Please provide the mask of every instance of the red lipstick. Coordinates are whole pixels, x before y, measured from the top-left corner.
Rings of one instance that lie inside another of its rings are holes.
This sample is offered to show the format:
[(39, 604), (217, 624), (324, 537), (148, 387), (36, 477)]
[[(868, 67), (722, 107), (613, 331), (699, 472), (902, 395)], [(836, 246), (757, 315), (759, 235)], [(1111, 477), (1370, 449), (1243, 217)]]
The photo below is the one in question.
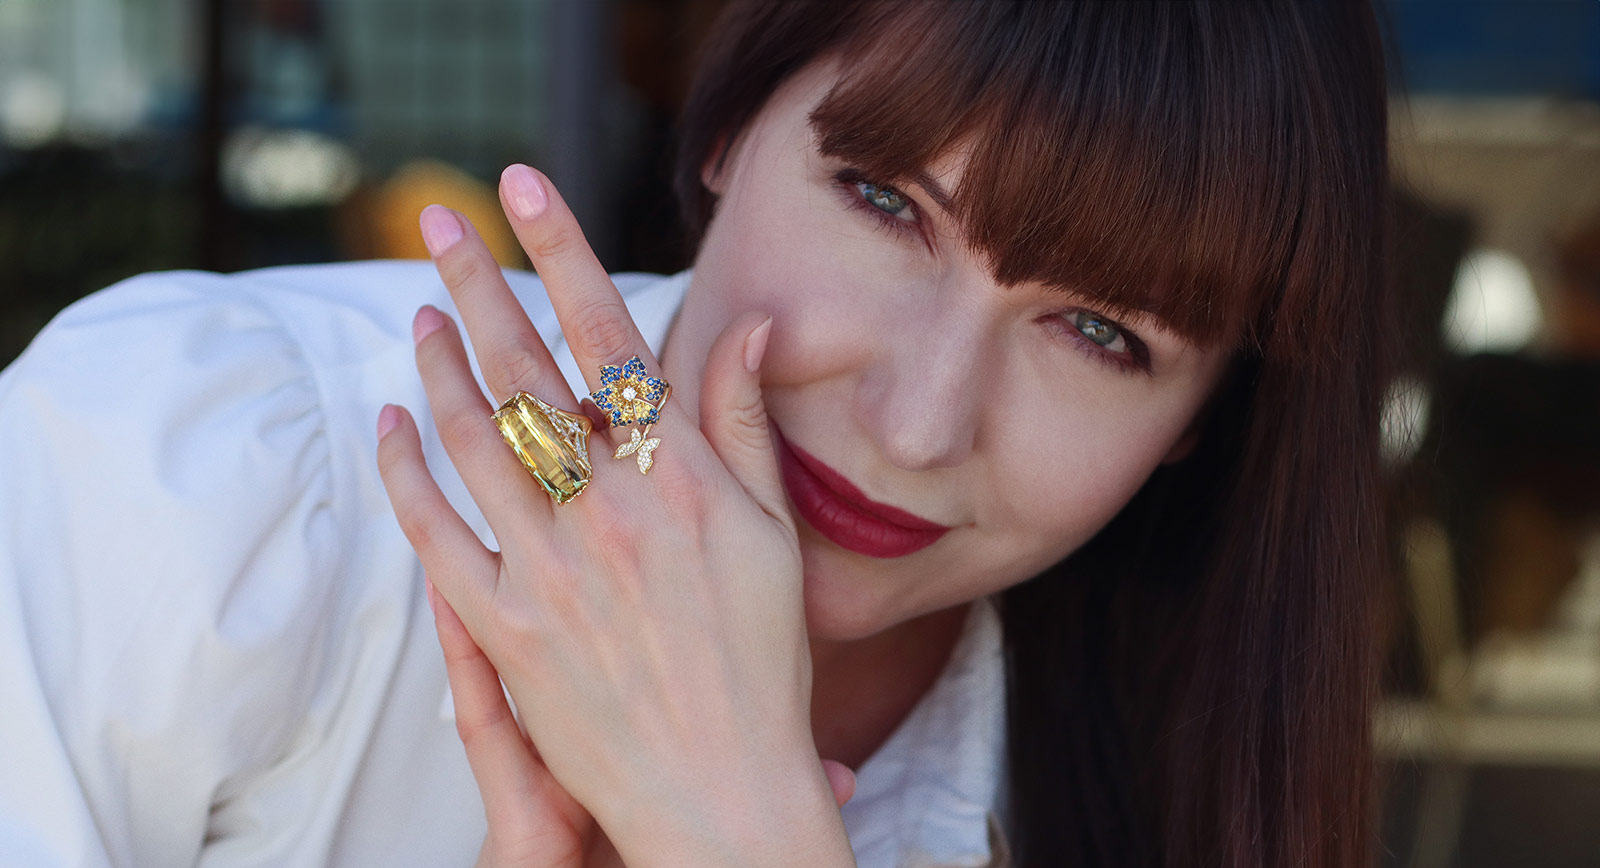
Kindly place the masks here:
[(843, 548), (873, 557), (888, 558), (903, 556), (931, 545), (952, 528), (931, 522), (892, 506), (872, 501), (842, 475), (806, 452), (788, 443), (773, 425), (783, 482), (799, 515), (826, 538)]

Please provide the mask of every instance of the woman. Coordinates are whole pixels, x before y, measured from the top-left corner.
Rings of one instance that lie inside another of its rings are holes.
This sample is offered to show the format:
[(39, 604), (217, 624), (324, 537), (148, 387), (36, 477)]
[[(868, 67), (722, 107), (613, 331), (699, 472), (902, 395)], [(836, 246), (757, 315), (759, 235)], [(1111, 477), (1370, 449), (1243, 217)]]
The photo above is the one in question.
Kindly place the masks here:
[[(1382, 90), (1370, 18), (1349, 9), (878, 3), (825, 17), (800, 4), (744, 8), (718, 38), (691, 108), (680, 181), (703, 242), (697, 268), (657, 369), (671, 382), (704, 386), (661, 414), (660, 478), (640, 479), (600, 458), (591, 499), (558, 512), (523, 478), (509, 491), (510, 456), (470, 421), (488, 414), (459, 345), (436, 311), (418, 314), (419, 364), (446, 444), (506, 548), (501, 559), (482, 549), (429, 484), (409, 425), (380, 449), (395, 507), (450, 605), (464, 604), (489, 656), (477, 659), (447, 605), (440, 630), (482, 677), (472, 720), (504, 708), (488, 661), (522, 702), (546, 771), (502, 713), (503, 739), (475, 741), (485, 800), (508, 828), (534, 834), (539, 804), (590, 809), (632, 862), (848, 864), (814, 757), (860, 764), (900, 721), (946, 658), (971, 600), (999, 593), (1010, 651), (1012, 823), (1028, 864), (1353, 864), (1364, 858), (1369, 620), (1377, 539), (1373, 445), (1381, 280)], [(594, 390), (601, 364), (650, 353), (543, 178), (516, 166), (503, 179), (504, 200)], [(452, 214), (425, 213), (422, 228), (466, 321), (496, 400), (526, 387), (579, 410), (475, 244)], [(824, 462), (898, 508), (885, 531), (811, 489)], [(502, 755), (550, 796), (520, 800)], [(403, 423), (388, 409), (379, 430)]]
[[(380, 389), (405, 405), (391, 310), (429, 298), (414, 273), (346, 269), (341, 291), (298, 289), (326, 270), (259, 279), (295, 289), (212, 308), (148, 351), (179, 345), (206, 372), (202, 430), (175, 442), (207, 449), (235, 431), (295, 456), (269, 476), (252, 469), (228, 491), (297, 506), (246, 521), (249, 528), (299, 527), (318, 573), (287, 605), (274, 530), (208, 541), (246, 577), (209, 592), (219, 636), (200, 666), (203, 703), (160, 702), (162, 726), (125, 711), (94, 735), (70, 724), (85, 695), (27, 703), (21, 739), (60, 746), (43, 798), (78, 805), (106, 841), (151, 818), (107, 811), (151, 765), (207, 770), (160, 807), (188, 824), (140, 853), (438, 865), (486, 827), (409, 807), (464, 779), (413, 722), (428, 708), (416, 628), (378, 631), (396, 582), (415, 574), (367, 496), (345, 407), (364, 407), (379, 417), (378, 461), (394, 511), (429, 575), (460, 728), (488, 816), (483, 863), (567, 865), (618, 858), (629, 864), (984, 864), (1201, 865), (1364, 865), (1371, 850), (1366, 736), (1380, 544), (1375, 424), (1383, 364), (1384, 84), (1371, 11), (1352, 4), (882, 2), (743, 4), (714, 36), (686, 116), (678, 186), (701, 243), (693, 272), (665, 281), (605, 277), (547, 178), (515, 166), (501, 180), (507, 214), (545, 282), (548, 314), (525, 277), (502, 277), (459, 215), (430, 207), (421, 226), (444, 284), (411, 322), (428, 414), (366, 404)], [(591, 483), (560, 507), (524, 469), (488, 416), (519, 390), (590, 422)], [(65, 622), (119, 651), (173, 642), (143, 623), (76, 618), (74, 606), (109, 594), (123, 617), (175, 610), (190, 585), (72, 594), (21, 582), (23, 625)], [(129, 289), (69, 315), (3, 385), (38, 419), (72, 418), (33, 384), (132, 295)], [(104, 497), (82, 498), (103, 522), (31, 520), (6, 545), (72, 530), (72, 567), (95, 545), (126, 555), (146, 538), (117, 532)], [(608, 420), (578, 401), (618, 402), (607, 367), (635, 357), (672, 392)], [(19, 626), (36, 672), (12, 683), (75, 684), (71, 641)], [(269, 716), (257, 696), (271, 672), (301, 673), (320, 685)], [(178, 496), (206, 487), (166, 443), (145, 463)], [(253, 640), (288, 633), (240, 703), (227, 703)], [(92, 442), (59, 423), (47, 468), (80, 465)], [(284, 384), (244, 360), (309, 358), (312, 374)], [(167, 287), (146, 285), (133, 315), (166, 329)], [(22, 492), (67, 499), (59, 475), (17, 467)], [(269, 307), (294, 330), (242, 356)], [(292, 395), (240, 426), (239, 393)], [(145, 687), (188, 670), (102, 666)], [(107, 741), (140, 760), (93, 771)], [(857, 794), (839, 815), (849, 782), (817, 759), (857, 768)], [(334, 307), (362, 309), (359, 325), (323, 327)], [(532, 747), (511, 718), (496, 676), (515, 700)], [(239, 562), (241, 538), (268, 540)]]

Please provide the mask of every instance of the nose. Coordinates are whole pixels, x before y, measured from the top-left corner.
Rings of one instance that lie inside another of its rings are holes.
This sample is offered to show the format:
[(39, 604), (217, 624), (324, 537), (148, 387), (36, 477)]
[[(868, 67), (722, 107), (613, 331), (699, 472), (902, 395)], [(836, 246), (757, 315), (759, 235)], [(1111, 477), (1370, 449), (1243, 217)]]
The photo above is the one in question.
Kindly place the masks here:
[(895, 466), (912, 472), (959, 465), (971, 456), (980, 423), (987, 376), (993, 367), (985, 352), (987, 326), (979, 312), (959, 305), (948, 305), (942, 310), (923, 309), (920, 316), (904, 319), (881, 333), (880, 350), (857, 388), (857, 410), (867, 430), (874, 436), (883, 455)]

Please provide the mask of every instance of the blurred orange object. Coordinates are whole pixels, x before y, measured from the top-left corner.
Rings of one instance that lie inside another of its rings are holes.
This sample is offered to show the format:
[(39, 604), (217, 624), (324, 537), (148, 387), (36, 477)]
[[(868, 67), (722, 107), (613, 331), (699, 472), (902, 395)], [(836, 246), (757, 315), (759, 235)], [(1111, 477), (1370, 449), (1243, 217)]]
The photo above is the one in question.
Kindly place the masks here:
[(476, 228), (501, 267), (526, 268), (529, 263), (503, 213), (495, 187), (453, 166), (436, 160), (419, 160), (406, 164), (380, 186), (356, 197), (345, 217), (345, 236), (355, 258), (428, 259), (418, 227), (418, 215), (428, 204), (441, 204), (463, 213)]

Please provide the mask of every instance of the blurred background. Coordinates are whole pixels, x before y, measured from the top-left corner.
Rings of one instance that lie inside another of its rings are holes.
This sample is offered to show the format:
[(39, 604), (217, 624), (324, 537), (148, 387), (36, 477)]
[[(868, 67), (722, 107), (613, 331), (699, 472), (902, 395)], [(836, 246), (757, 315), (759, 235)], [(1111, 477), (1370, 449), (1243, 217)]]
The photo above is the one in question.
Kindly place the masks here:
[(126, 276), (153, 269), (198, 268), (229, 271), (277, 264), (385, 257), (423, 257), (415, 213), (434, 200), (462, 209), (489, 232), (502, 265), (525, 264), (501, 216), (493, 185), (505, 164), (521, 160), (549, 172), (576, 211), (597, 251), (611, 270), (674, 271), (687, 263), (668, 184), (669, 128), (684, 91), (692, 52), (720, 0), (0, 0), (0, 364), (10, 361), (53, 313), (74, 299)]
[[(1600, 3), (1595, 0), (1388, 0), (1385, 13), (1394, 69), (1393, 148), (1400, 218), (1398, 267), (1408, 338), (1407, 370), (1390, 392), (1386, 444), (1394, 478), (1398, 613), (1383, 638), (1392, 653), (1375, 732), (1383, 760), (1385, 864), (1396, 866), (1600, 866)], [(0, 365), (10, 361), (53, 314), (78, 297), (140, 271), (171, 268), (240, 269), (267, 265), (380, 257), (424, 257), (414, 221), (421, 206), (438, 200), (469, 213), (504, 265), (526, 264), (500, 214), (493, 184), (506, 163), (524, 161), (546, 170), (565, 193), (608, 269), (673, 271), (689, 261), (669, 191), (670, 125), (684, 92), (696, 44), (721, 0), (0, 0)]]

